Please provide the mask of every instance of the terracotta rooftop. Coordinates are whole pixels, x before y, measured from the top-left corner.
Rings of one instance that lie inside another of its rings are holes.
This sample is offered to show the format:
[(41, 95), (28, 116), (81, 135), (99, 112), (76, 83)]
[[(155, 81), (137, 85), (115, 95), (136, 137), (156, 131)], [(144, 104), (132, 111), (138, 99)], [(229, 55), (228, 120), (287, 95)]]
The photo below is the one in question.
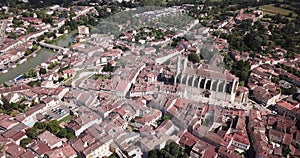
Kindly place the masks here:
[(43, 141), (36, 141), (29, 145), (30, 148), (35, 151), (38, 155), (42, 155), (51, 150)]
[(61, 139), (60, 139), (48, 131), (46, 131), (44, 132), (37, 137), (40, 139), (40, 140), (45, 142), (50, 148), (60, 142), (61, 142)]
[(288, 110), (293, 110), (295, 107), (291, 104), (286, 101), (282, 100), (278, 102), (277, 101), (277, 105)]
[(4, 148), (5, 152), (13, 157), (19, 157), (21, 155), (26, 152), (26, 150), (20, 146), (16, 145), (18, 144), (12, 143), (10, 143), (4, 146)]
[(185, 132), (181, 137), (179, 143), (182, 144), (192, 147), (190, 146), (193, 146), (199, 139), (190, 133), (189, 132)]

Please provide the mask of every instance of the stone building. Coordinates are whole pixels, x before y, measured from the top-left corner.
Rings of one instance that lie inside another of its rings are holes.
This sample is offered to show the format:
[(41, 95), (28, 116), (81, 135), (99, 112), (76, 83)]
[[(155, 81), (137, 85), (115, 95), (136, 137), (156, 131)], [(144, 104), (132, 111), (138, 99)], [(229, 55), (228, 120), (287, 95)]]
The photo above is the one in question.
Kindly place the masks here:
[(178, 56), (177, 61), (174, 84), (184, 84), (188, 88), (192, 88), (192, 94), (188, 95), (196, 95), (200, 97), (199, 98), (203, 97), (227, 102), (234, 102), (238, 85), (238, 78), (226, 70), (218, 66), (222, 61), (222, 57), (215, 55), (211, 59), (209, 64), (201, 64), (197, 67), (192, 66), (188, 66), (188, 61), (186, 57)]

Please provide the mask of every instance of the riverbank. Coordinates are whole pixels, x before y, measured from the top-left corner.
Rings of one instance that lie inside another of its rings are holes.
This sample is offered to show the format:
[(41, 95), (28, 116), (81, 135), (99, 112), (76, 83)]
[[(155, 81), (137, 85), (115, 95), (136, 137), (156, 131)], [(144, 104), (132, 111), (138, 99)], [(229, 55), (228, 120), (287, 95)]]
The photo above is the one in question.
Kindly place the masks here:
[[(14, 68), (9, 69), (6, 73), (2, 74), (0, 74), (0, 83), (4, 83), (14, 79), (19, 76), (25, 73), (32, 68), (34, 68), (39, 65), (50, 57), (54, 55), (55, 53), (54, 51), (47, 49), (46, 49), (43, 48), (38, 51), (29, 55), (26, 60), (21, 64), (14, 66)], [(63, 47), (68, 47), (70, 42), (71, 43), (72, 43), (74, 39), (73, 37), (76, 32), (72, 32), (69, 34), (67, 34), (63, 37), (58, 40), (53, 44)]]
[(67, 38), (72, 38), (72, 42), (74, 40), (74, 36), (78, 33), (78, 30), (74, 30), (69, 33), (62, 34), (62, 35), (52, 40), (48, 41), (46, 41), (46, 43), (53, 44), (64, 47), (68, 47), (69, 45), (70, 44), (66, 45), (62, 45), (60, 41), (63, 40), (65, 40)]
[(17, 61), (13, 63), (11, 63), (5, 67), (6, 72), (2, 71), (1, 73), (0, 71), (0, 75), (5, 73), (10, 70), (17, 67), (17, 66), (22, 64), (23, 62), (27, 61), (28, 58), (35, 57), (37, 53), (41, 50), (40, 46), (37, 50), (26, 56), (21, 57), (23, 58), (17, 59)]
[(31, 57), (27, 58), (27, 60), (21, 64), (17, 65), (16, 67), (11, 69), (7, 72), (3, 74), (0, 75), (0, 83), (4, 83), (14, 79), (19, 76), (29, 71), (30, 69), (35, 67), (39, 65), (50, 57), (54, 55), (56, 53), (53, 51), (45, 49), (41, 49), (40, 51), (36, 52), (36, 56), (34, 58), (33, 54)]

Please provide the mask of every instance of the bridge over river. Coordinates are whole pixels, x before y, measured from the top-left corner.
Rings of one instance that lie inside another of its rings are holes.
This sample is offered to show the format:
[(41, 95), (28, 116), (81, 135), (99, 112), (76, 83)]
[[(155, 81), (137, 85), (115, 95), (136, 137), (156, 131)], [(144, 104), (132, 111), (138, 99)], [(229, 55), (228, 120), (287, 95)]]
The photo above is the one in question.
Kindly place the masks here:
[(59, 46), (46, 43), (42, 42), (39, 42), (39, 45), (46, 48), (58, 51), (67, 51), (70, 49), (66, 48)]

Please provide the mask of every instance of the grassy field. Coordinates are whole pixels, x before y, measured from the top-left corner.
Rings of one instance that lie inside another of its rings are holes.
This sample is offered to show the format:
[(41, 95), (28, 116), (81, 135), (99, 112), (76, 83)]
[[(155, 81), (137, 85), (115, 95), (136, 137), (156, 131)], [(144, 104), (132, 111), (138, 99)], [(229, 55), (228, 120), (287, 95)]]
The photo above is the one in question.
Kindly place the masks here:
[(264, 5), (266, 6), (261, 6), (260, 9), (264, 11), (264, 14), (272, 14), (270, 15), (280, 14), (286, 16), (287, 16), (291, 13), (293, 13), (295, 15), (292, 11), (278, 7), (277, 7), (270, 5)]
[(59, 123), (63, 122), (68, 123), (69, 123), (72, 118), (72, 116), (71, 115), (67, 115), (67, 116), (60, 120)]

